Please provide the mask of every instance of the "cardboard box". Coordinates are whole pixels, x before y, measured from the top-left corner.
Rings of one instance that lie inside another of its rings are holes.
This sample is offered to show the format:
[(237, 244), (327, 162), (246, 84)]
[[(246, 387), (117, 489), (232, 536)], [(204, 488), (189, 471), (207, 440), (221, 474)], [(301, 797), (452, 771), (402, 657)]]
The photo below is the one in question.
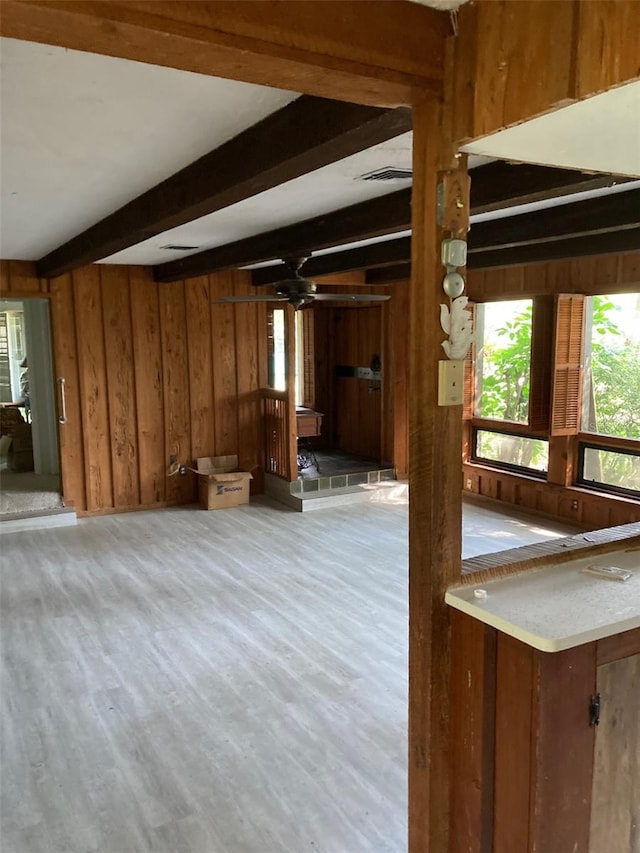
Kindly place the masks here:
[(197, 470), (199, 478), (199, 489), (200, 503), (203, 508), (208, 510), (228, 508), (249, 503), (251, 472), (237, 471), (238, 459), (236, 455), (216, 457), (203, 457), (197, 459)]

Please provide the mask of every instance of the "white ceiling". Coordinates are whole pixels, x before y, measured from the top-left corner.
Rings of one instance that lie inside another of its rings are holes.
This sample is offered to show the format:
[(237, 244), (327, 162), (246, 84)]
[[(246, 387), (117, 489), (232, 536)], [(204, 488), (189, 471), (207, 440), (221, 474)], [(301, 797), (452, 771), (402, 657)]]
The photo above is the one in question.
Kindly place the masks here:
[[(299, 96), (293, 93), (129, 61), (5, 38), (0, 42), (2, 66), (1, 137), (1, 257), (36, 260), (173, 173)], [(164, 233), (103, 260), (108, 263), (155, 264), (186, 256), (187, 252), (164, 250), (165, 245), (187, 245), (206, 249), (389, 193), (411, 182), (367, 182), (354, 179), (379, 167), (394, 166), (411, 169), (411, 133), (406, 134), (240, 203)]]
[(411, 185), (411, 181), (357, 181), (357, 177), (383, 166), (394, 166), (410, 169), (412, 157), (412, 133), (407, 133), (391, 140), (300, 177), (265, 192), (166, 232), (104, 259), (108, 263), (137, 264), (155, 264), (186, 256), (195, 252), (164, 250), (161, 246), (176, 245), (197, 246), (200, 251), (256, 234), (284, 226), (353, 204), (386, 194)]
[(538, 164), (640, 177), (640, 80), (608, 91), (482, 138), (463, 146), (463, 150), (472, 153)]
[(35, 260), (165, 178), (297, 97), (294, 93), (125, 60), (10, 39), (1, 39), (0, 138), (1, 232), (0, 257)]
[[(293, 93), (119, 59), (7, 39), (0, 39), (1, 74), (0, 257), (36, 260), (152, 186), (297, 97)], [(411, 167), (412, 137), (409, 133), (153, 238), (103, 260), (108, 263), (157, 264), (190, 254), (161, 248), (169, 244), (196, 246), (199, 251), (280, 227), (407, 187), (409, 181), (369, 182), (357, 180), (360, 175), (385, 166)], [(471, 167), (494, 157), (622, 173), (620, 154), (613, 164), (607, 158), (620, 151), (631, 161), (640, 154), (637, 93), (623, 92), (627, 87), (602, 95), (467, 145)]]

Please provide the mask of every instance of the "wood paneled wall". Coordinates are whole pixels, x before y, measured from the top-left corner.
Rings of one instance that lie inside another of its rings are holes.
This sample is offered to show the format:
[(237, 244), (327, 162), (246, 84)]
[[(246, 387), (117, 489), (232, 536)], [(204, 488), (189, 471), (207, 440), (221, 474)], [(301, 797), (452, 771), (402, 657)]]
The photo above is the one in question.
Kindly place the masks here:
[(585, 489), (559, 485), (473, 463), (467, 463), (462, 467), (465, 492), (501, 501), (526, 511), (531, 510), (562, 520), (566, 520), (588, 529), (595, 529), (640, 521), (640, 504), (633, 499), (599, 493)]
[(48, 296), (49, 292), (49, 282), (45, 279), (39, 279), (35, 273), (35, 265), (30, 261), (4, 260), (0, 262), (0, 297), (13, 298)]
[(587, 295), (595, 295), (604, 293), (635, 292), (640, 290), (640, 251), (627, 253), (592, 256), (571, 260), (561, 260), (525, 265), (467, 271), (467, 293), (470, 299), (479, 302), (518, 298), (527, 298), (539, 295), (553, 295), (559, 293), (581, 293)]
[(387, 370), (388, 376), (384, 385), (383, 408), (382, 455), (384, 459), (392, 460), (398, 479), (407, 479), (409, 472), (408, 384), (409, 356), (409, 281), (397, 283), (388, 289), (392, 297), (390, 301), (383, 306), (383, 371)]
[[(393, 465), (399, 478), (406, 478), (408, 474), (408, 404), (407, 400), (408, 364), (408, 281), (389, 287), (375, 288), (376, 293), (391, 295), (391, 299), (377, 308), (344, 308), (319, 305), (314, 309), (316, 364), (316, 408), (324, 413), (323, 434), (325, 446), (333, 446), (333, 438), (337, 428), (337, 410), (335, 368), (339, 363), (367, 367), (374, 351), (381, 355), (382, 371), (382, 390), (378, 408), (380, 412), (380, 455), (382, 460)], [(371, 452), (371, 437), (356, 415), (357, 405), (353, 408), (348, 439), (351, 443), (349, 449), (366, 455)], [(381, 337), (379, 351), (371, 343), (371, 322), (373, 318), (380, 326)], [(362, 322), (337, 323), (337, 316), (362, 317)], [(342, 380), (348, 382), (361, 384), (366, 394), (367, 381), (362, 380)], [(342, 292), (349, 292), (352, 288), (342, 285), (338, 289)], [(354, 395), (359, 390), (353, 387)]]
[(470, 109), (458, 109), (457, 114), (462, 118), (453, 129), (457, 140), (476, 138), (639, 77), (638, 58), (640, 51), (640, 4), (633, 0), (555, 0), (551, 3), (544, 0), (481, 0), (459, 9), (459, 37), (456, 47), (455, 88), (458, 102), (465, 102)]
[(262, 331), (266, 329), (265, 308), (262, 304), (218, 305), (213, 300), (224, 295), (249, 293), (251, 288), (249, 273), (232, 271), (172, 284), (155, 284), (148, 268), (101, 265), (89, 266), (45, 283), (38, 282), (33, 265), (2, 261), (3, 293), (12, 296), (50, 295), (56, 376), (65, 376), (68, 422), (59, 429), (64, 497), (82, 514), (193, 502), (198, 498), (195, 474), (168, 476), (171, 455), (190, 467), (197, 457), (237, 453), (240, 467), (253, 472), (255, 491), (262, 489), (262, 436), (259, 389), (266, 366)]

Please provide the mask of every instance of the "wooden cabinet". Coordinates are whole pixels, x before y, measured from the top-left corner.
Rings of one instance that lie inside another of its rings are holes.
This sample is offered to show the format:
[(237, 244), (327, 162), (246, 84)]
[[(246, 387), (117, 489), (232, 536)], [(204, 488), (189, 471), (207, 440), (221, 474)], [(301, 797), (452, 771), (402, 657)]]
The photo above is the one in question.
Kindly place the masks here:
[(297, 408), (296, 411), (297, 436), (300, 438), (320, 436), (321, 432), (323, 414), (307, 408)]
[[(452, 734), (451, 851), (461, 853), (640, 853), (640, 628), (554, 653), (540, 651), (466, 614), (452, 610), (452, 671), (451, 698)], [(594, 698), (600, 693), (600, 725), (594, 725)]]

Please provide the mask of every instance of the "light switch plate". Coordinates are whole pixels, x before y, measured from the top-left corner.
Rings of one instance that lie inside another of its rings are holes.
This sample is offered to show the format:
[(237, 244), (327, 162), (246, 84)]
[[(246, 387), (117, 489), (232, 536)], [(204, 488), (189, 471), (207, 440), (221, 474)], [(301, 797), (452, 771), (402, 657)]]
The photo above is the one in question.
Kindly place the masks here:
[(440, 360), (439, 365), (438, 390), (438, 406), (462, 405), (463, 401), (464, 371), (464, 360)]

